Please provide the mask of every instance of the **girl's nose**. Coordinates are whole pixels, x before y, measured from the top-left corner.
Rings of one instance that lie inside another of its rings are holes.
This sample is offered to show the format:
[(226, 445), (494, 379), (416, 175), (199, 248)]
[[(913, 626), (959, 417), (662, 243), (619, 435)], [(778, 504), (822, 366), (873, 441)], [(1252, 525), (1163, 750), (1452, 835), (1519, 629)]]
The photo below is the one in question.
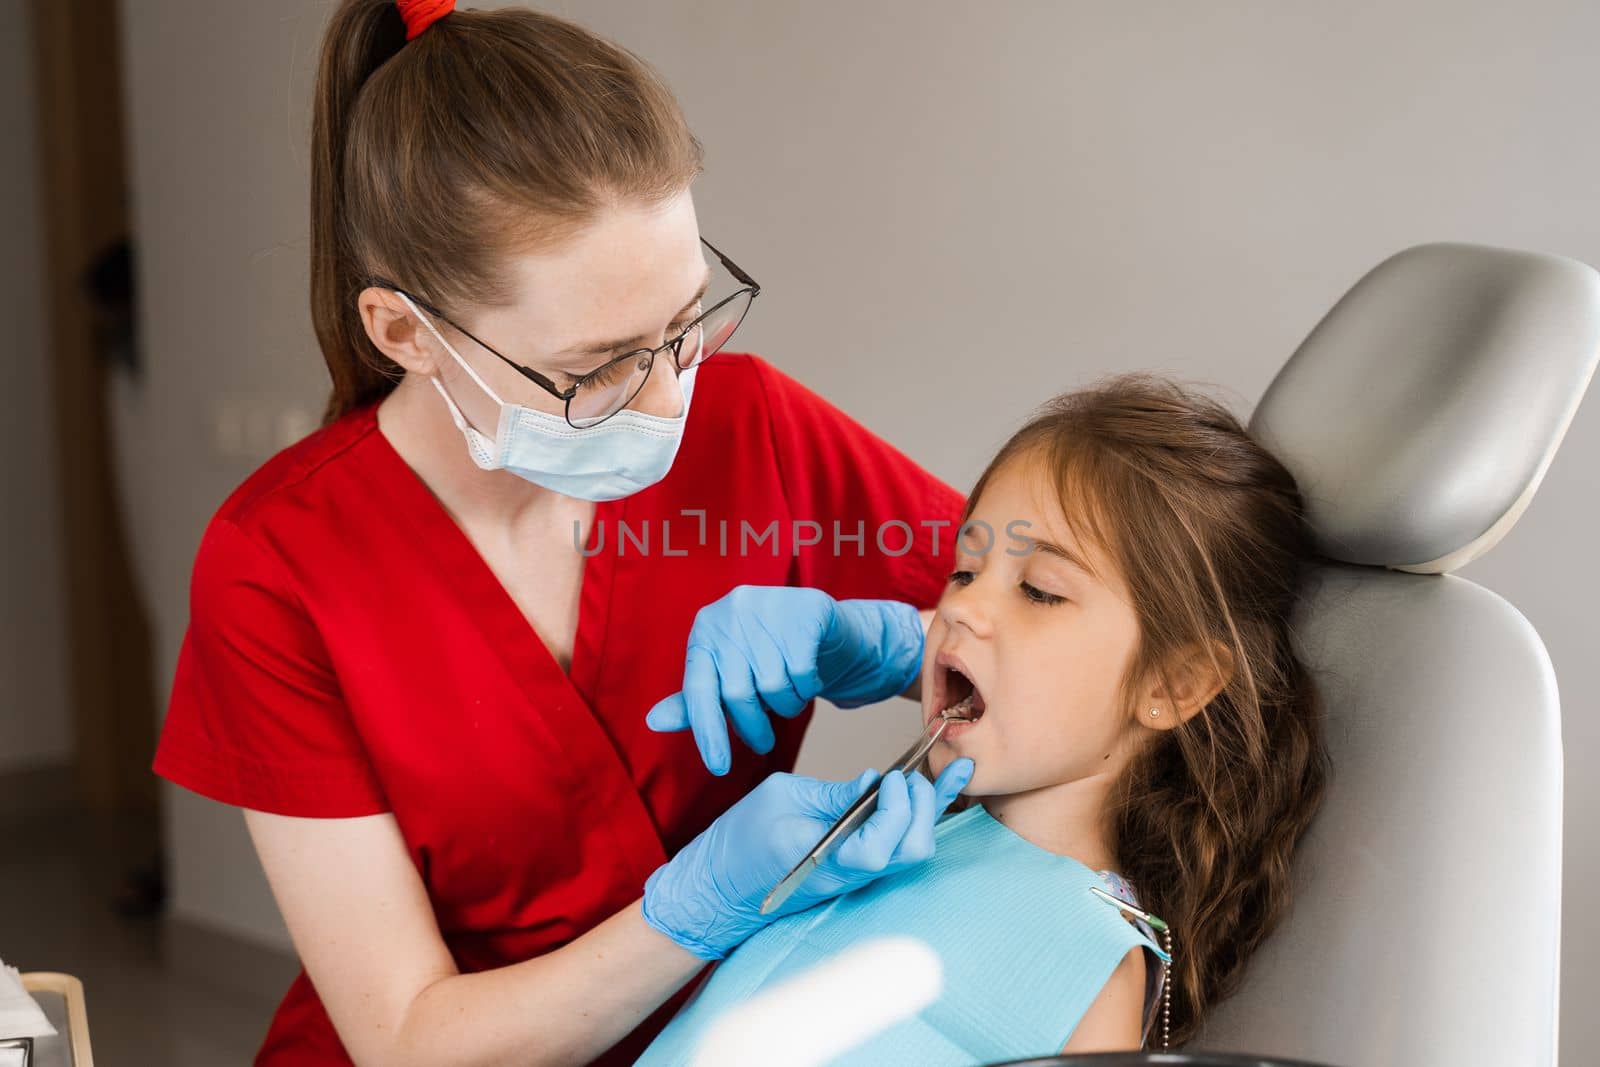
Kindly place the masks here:
[(980, 574), (965, 586), (952, 583), (948, 588), (937, 609), (937, 613), (948, 627), (965, 629), (975, 637), (986, 638), (992, 633), (992, 622), (985, 602), (988, 592)]

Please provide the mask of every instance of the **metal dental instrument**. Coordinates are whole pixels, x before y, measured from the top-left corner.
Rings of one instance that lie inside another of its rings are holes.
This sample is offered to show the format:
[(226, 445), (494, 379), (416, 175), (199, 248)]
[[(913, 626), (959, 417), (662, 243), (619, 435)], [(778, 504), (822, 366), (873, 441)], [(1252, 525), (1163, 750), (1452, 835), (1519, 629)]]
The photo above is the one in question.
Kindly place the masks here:
[(1165, 932), (1169, 929), (1168, 924), (1158, 917), (1135, 906), (1124, 899), (1107, 892), (1096, 886), (1089, 886), (1090, 891), (1105, 901), (1115, 906), (1121, 910), (1126, 911), (1145, 921), (1157, 932)]
[[(862, 826), (876, 810), (881, 777), (846, 810), (817, 844), (777, 885), (763, 901), (759, 914), (767, 915), (779, 908), (799, 887), (821, 862), (829, 856), (843, 840)], [(924, 728), (922, 737), (898, 759), (889, 765), (884, 774), (897, 770), (909, 774), (917, 770), (933, 746), (951, 723), (974, 721), (965, 715), (971, 705), (968, 700), (943, 711), (937, 719), (931, 720)]]

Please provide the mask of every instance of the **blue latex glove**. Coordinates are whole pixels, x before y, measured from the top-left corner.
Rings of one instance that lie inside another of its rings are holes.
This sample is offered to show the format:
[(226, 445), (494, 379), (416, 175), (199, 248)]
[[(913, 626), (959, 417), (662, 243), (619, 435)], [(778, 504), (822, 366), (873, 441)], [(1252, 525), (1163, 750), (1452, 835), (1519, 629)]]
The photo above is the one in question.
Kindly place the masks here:
[(904, 691), (915, 681), (921, 669), (924, 635), (917, 609), (908, 604), (885, 600), (836, 600), (820, 590), (808, 588), (740, 586), (699, 612), (689, 634), (683, 689), (659, 702), (646, 716), (651, 729), (664, 732), (692, 729), (702, 760), (715, 775), (727, 774), (731, 760), (727, 720), (749, 747), (760, 754), (770, 751), (776, 740), (766, 709), (786, 718), (797, 715), (817, 695), (847, 708), (875, 702)]
[(893, 772), (883, 778), (876, 811), (860, 829), (848, 836), (773, 915), (759, 915), (760, 903), (878, 776), (871, 769), (852, 781), (833, 782), (781, 773), (771, 775), (650, 876), (644, 889), (643, 914), (647, 922), (702, 959), (719, 959), (767, 923), (926, 860), (934, 853), (934, 823), (970, 780), (974, 763), (963, 757), (953, 761), (932, 784), (922, 774)]

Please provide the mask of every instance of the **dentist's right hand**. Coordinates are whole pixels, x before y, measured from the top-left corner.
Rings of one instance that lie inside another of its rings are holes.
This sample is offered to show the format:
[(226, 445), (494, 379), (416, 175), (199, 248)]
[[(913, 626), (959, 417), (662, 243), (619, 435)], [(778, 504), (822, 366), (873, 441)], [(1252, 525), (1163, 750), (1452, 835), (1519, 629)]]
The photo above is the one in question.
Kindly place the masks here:
[(893, 772), (882, 779), (875, 813), (822, 863), (780, 909), (765, 917), (759, 913), (764, 898), (878, 776), (871, 769), (851, 781), (827, 781), (781, 773), (773, 774), (733, 806), (647, 880), (642, 902), (645, 920), (699, 958), (718, 960), (773, 919), (801, 910), (928, 859), (934, 851), (933, 824), (971, 779), (973, 762), (964, 758), (952, 761), (933, 784), (920, 774)]
[(728, 724), (754, 752), (767, 753), (776, 739), (767, 712), (792, 719), (816, 696), (848, 709), (882, 700), (905, 691), (921, 674), (925, 633), (917, 610), (913, 605), (887, 600), (837, 600), (821, 590), (802, 587), (765, 587), (742, 585), (698, 612), (689, 634), (682, 690), (659, 701), (645, 717), (649, 728), (662, 732), (691, 730), (704, 763), (715, 775), (727, 774), (731, 763)]

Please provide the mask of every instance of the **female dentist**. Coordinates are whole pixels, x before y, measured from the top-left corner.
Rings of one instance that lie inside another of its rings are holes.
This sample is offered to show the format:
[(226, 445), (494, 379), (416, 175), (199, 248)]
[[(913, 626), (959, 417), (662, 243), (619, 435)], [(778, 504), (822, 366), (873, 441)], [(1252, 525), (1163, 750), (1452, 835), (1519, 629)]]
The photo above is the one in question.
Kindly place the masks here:
[[(916, 686), (922, 635), (916, 607), (934, 604), (947, 570), (960, 496), (796, 383), (754, 357), (719, 354), (758, 290), (748, 272), (701, 240), (690, 191), (700, 152), (667, 90), (634, 56), (570, 24), (521, 9), (454, 13), (448, 0), (342, 0), (327, 31), (316, 88), (312, 160), (312, 317), (334, 387), (326, 427), (270, 460), (228, 499), (205, 531), (192, 576), (191, 617), (154, 768), (169, 780), (241, 809), (304, 967), (275, 1014), (259, 1064), (632, 1062), (699, 969), (760, 927), (759, 901), (870, 781), (826, 782), (788, 776), (815, 696), (861, 704)], [(932, 785), (917, 776), (886, 779), (875, 816), (784, 910), (800, 909), (930, 855), (933, 822), (971, 775), (960, 762)], [(723, 715), (747, 744), (733, 752)]]

